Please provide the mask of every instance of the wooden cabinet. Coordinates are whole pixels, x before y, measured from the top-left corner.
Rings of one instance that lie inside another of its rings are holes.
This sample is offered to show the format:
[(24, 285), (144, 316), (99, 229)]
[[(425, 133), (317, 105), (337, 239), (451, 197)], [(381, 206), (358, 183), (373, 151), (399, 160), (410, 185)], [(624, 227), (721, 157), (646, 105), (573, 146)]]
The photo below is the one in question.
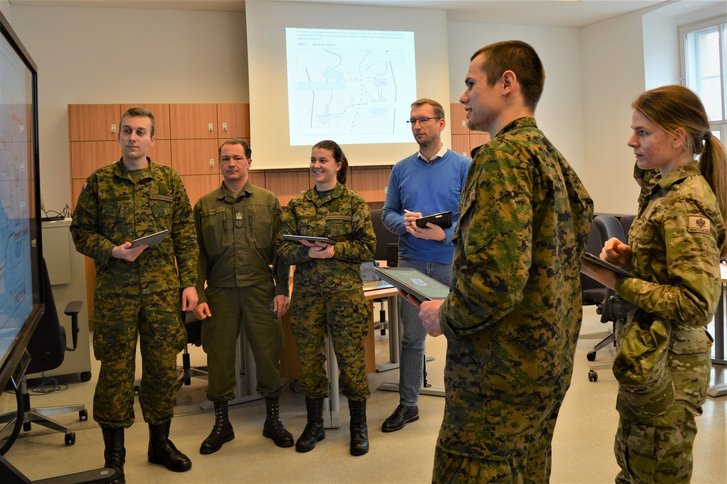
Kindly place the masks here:
[(97, 105), (79, 104), (81, 105), (69, 105), (69, 131), (70, 141), (91, 141), (116, 140), (118, 135), (118, 124), (120, 116), (120, 108), (119, 104)]
[(464, 106), (459, 103), (451, 103), (450, 106), (452, 121), (450, 125), (452, 138), (452, 144), (451, 149), (469, 157), (472, 149), (490, 141), (490, 134), (485, 132), (473, 131), (469, 130), (467, 126)]
[(246, 139), (249, 143), (250, 139), (249, 104), (217, 104), (217, 117), (218, 137), (222, 140), (233, 138), (241, 138)]
[(386, 196), (386, 190), (392, 166), (376, 166), (374, 167), (351, 167), (349, 170), (349, 176), (348, 187), (363, 197), (368, 202), (385, 202)]
[(172, 104), (170, 107), (171, 129), (171, 139), (214, 139), (218, 138), (217, 124), (217, 104)]

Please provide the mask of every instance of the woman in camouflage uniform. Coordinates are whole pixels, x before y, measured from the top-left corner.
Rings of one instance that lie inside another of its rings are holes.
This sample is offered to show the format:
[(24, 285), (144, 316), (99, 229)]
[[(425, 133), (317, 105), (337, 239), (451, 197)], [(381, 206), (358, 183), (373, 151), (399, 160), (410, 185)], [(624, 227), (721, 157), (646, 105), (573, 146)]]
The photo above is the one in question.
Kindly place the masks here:
[(310, 170), (315, 186), (292, 200), (283, 216), (283, 233), (326, 237), (333, 240), (334, 244), (284, 241), (279, 248), (280, 255), (290, 264), (296, 266), (291, 304), (291, 326), (296, 339), (301, 365), (301, 385), (306, 398), (307, 424), (296, 444), (296, 451), (309, 452), (325, 436), (322, 417), (323, 399), (328, 396), (328, 384), (325, 367), (326, 358), (324, 338), (329, 332), (340, 370), (340, 383), (343, 393), (348, 399), (351, 418), (350, 428), (351, 436), (350, 451), (352, 455), (362, 455), (368, 452), (368, 442), (366, 418), (366, 400), (370, 393), (365, 369), (364, 340), (368, 331), (370, 308), (364, 296), (360, 274), (360, 263), (372, 259), (375, 247), (375, 237), (368, 206), (364, 199), (345, 186), (348, 163), (339, 145), (326, 139), (312, 147)]
[[(637, 276), (632, 278), (609, 276), (606, 285), (615, 289), (625, 299), (659, 320), (670, 323), (671, 331), (667, 364), (673, 386), (674, 401), (656, 411), (649, 402), (639, 402), (639, 396), (620, 385), (617, 403), (620, 419), (615, 446), (616, 457), (621, 470), (615, 482), (689, 482), (692, 471), (692, 451), (696, 430), (695, 417), (701, 414), (708, 386), (712, 338), (705, 329), (714, 314), (721, 290), (719, 263), (720, 253), (725, 254), (725, 228), (723, 216), (727, 213), (727, 156), (719, 140), (711, 134), (705, 110), (697, 95), (682, 86), (673, 85), (650, 90), (639, 96), (633, 104), (632, 130), (628, 145), (633, 148), (640, 169), (659, 169), (661, 178), (633, 223), (629, 233), (630, 246), (611, 238), (605, 245), (601, 257), (626, 268)], [(699, 163), (693, 160), (699, 154)]]

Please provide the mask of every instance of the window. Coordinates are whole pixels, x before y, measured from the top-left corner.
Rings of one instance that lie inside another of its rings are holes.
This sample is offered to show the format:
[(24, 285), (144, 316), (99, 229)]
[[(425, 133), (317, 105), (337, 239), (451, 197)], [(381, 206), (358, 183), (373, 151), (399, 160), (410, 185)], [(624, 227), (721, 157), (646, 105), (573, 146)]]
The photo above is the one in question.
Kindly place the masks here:
[(721, 17), (712, 20), (680, 27), (680, 36), (682, 40), (682, 77), (687, 86), (698, 94), (705, 106), (713, 133), (725, 143), (727, 139), (727, 17)]

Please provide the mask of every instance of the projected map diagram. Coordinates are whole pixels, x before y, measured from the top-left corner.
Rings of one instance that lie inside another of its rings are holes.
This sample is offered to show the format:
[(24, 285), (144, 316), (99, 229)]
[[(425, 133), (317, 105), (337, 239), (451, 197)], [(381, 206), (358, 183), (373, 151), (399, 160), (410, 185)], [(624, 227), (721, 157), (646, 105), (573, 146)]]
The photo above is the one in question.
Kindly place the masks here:
[(370, 143), (409, 142), (411, 137), (410, 128), (406, 125), (411, 103), (416, 97), (416, 87), (413, 32), (307, 29), (286, 29), (288, 68), (288, 85), (290, 132), (290, 145), (308, 145), (325, 138), (333, 139), (340, 143)]

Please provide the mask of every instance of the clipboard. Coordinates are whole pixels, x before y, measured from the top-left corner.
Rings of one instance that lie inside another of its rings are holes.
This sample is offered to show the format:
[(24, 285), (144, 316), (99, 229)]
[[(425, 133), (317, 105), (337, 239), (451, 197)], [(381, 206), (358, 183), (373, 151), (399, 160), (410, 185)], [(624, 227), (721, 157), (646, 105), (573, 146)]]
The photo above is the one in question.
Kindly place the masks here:
[(143, 244), (149, 247), (155, 246), (164, 240), (169, 234), (169, 230), (163, 230), (158, 232), (141, 237), (134, 240), (130, 248), (134, 248), (138, 246)]
[(630, 272), (622, 268), (604, 260), (590, 253), (586, 252), (581, 260), (592, 263), (598, 266), (612, 271), (622, 276), (632, 278), (636, 276)]
[(297, 241), (301, 241), (303, 240), (311, 242), (321, 242), (329, 244), (333, 244), (336, 242), (326, 237), (311, 236), (305, 235), (287, 234), (283, 234), (282, 237), (287, 240)]
[(449, 287), (419, 271), (413, 268), (391, 267), (375, 267), (374, 269), (380, 278), (388, 282), (397, 288), (406, 293), (411, 295), (420, 302), (442, 299), (446, 298), (449, 292)]

